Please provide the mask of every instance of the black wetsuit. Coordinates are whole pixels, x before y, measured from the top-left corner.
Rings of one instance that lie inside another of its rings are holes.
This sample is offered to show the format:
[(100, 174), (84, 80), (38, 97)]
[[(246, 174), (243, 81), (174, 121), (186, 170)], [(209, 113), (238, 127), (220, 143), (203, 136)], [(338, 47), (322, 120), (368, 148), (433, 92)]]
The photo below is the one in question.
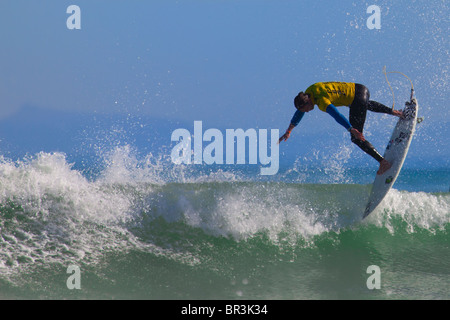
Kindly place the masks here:
[[(350, 108), (349, 115), (349, 121), (353, 128), (357, 129), (359, 132), (363, 133), (363, 130), (366, 117), (367, 109), (374, 112), (392, 114), (392, 109), (378, 102), (370, 100), (370, 93), (368, 89), (363, 85), (359, 84), (355, 84), (355, 96), (353, 101), (349, 108)], [(356, 138), (351, 134), (351, 141), (361, 148), (365, 152), (371, 156), (379, 162), (384, 158), (378, 153), (370, 142), (366, 140), (362, 141)]]

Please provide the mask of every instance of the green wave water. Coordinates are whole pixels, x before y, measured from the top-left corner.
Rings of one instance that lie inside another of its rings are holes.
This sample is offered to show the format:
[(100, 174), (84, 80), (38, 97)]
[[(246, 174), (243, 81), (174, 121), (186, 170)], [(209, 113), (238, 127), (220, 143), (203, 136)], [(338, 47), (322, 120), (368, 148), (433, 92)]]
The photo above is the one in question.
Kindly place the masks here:
[[(4, 159), (0, 164), (0, 299), (290, 299), (448, 299), (450, 283), (450, 192), (421, 192), (392, 190), (378, 209), (362, 222), (361, 217), (370, 189), (367, 184), (323, 184), (289, 183), (277, 181), (247, 181), (225, 174), (213, 174), (175, 182), (165, 178), (168, 172), (150, 163), (147, 167), (137, 166), (133, 159), (112, 158), (107, 167), (94, 179), (88, 178), (68, 163), (63, 155), (41, 153), (35, 157), (14, 163)], [(368, 267), (373, 265), (380, 267), (381, 289), (368, 289)], [(67, 284), (70, 265), (79, 267), (80, 289), (70, 289)]]

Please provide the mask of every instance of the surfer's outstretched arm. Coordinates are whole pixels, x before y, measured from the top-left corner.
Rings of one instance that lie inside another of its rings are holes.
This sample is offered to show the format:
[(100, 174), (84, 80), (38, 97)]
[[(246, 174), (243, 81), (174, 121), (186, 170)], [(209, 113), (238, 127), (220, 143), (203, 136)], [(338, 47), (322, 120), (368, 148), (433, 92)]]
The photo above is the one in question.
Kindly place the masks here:
[(278, 143), (282, 142), (280, 141), (285, 141), (289, 138), (292, 131), (298, 124), (304, 116), (305, 112), (298, 110), (297, 110), (291, 120), (290, 124), (288, 128), (283, 136), (281, 136)]
[(285, 141), (290, 137), (291, 131), (296, 127), (292, 124), (290, 124), (288, 128), (284, 134), (280, 137), (278, 143), (280, 143), (281, 141)]

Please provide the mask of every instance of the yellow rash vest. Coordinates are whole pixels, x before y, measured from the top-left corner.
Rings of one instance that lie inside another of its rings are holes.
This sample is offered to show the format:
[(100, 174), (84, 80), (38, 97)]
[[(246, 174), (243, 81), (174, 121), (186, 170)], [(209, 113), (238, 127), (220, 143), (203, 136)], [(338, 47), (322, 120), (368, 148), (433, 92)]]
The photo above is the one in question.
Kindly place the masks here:
[(354, 100), (355, 94), (355, 83), (339, 82), (320, 82), (312, 85), (308, 87), (305, 91), (306, 94), (309, 94), (312, 100), (313, 104), (317, 105), (319, 109), (325, 112), (328, 105), (332, 104), (336, 106), (350, 106)]

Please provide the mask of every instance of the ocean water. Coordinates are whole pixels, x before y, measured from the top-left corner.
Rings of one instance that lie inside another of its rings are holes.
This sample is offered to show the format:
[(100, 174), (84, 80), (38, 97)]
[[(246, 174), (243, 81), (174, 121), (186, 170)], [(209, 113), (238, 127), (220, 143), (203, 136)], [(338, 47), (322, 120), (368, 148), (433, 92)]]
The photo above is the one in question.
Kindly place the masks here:
[[(282, 168), (277, 176), (265, 180), (254, 174), (255, 169), (242, 167), (237, 171), (220, 168), (169, 165), (165, 158), (151, 155), (139, 159), (129, 146), (116, 148), (103, 157), (101, 165), (81, 166), (70, 162), (64, 154), (43, 152), (15, 161), (5, 158), (0, 160), (0, 299), (171, 299), (288, 300), (311, 299), (450, 299), (450, 168), (408, 169), (406, 165), (396, 184), (376, 211), (361, 222), (361, 217), (375, 170), (327, 168)], [(379, 288), (369, 288), (370, 266), (377, 266)]]

